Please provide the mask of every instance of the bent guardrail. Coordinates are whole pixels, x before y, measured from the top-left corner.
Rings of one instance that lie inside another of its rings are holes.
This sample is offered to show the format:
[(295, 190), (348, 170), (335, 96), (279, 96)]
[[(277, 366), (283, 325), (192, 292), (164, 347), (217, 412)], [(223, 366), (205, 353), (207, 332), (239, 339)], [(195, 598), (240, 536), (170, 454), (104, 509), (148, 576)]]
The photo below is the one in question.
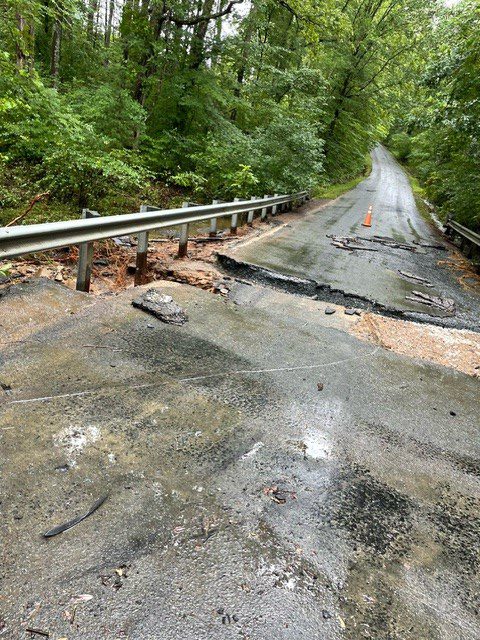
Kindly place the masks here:
[[(244, 212), (248, 213), (247, 221), (252, 222), (255, 211), (261, 211), (261, 220), (266, 219), (268, 207), (274, 215), (278, 209), (283, 210), (287, 207), (291, 208), (295, 202), (300, 204), (309, 198), (306, 191), (293, 194), (269, 196), (247, 200), (222, 203), (215, 201), (211, 205), (192, 206), (186, 201), (181, 208), (165, 210), (143, 205), (139, 213), (101, 217), (95, 212), (84, 210), (82, 219), (76, 220), (0, 228), (0, 260), (42, 251), (75, 245), (80, 246), (80, 256), (77, 279), (77, 290), (89, 291), (91, 265), (93, 256), (93, 241), (133, 234), (137, 235), (137, 255), (135, 284), (139, 284), (146, 268), (146, 260), (148, 245), (148, 233), (157, 229), (181, 225), (178, 256), (186, 256), (188, 239), (188, 224), (206, 220), (215, 220), (222, 217), (231, 216), (231, 232), (236, 233), (239, 215)], [(216, 225), (211, 224), (211, 234), (216, 233)]]

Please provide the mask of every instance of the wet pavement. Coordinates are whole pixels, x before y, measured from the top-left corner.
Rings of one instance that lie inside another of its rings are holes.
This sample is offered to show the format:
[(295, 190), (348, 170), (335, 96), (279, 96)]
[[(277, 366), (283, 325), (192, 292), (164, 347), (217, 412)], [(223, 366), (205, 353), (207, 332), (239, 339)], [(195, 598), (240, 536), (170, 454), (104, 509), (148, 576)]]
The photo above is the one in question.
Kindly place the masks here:
[[(251, 640), (365, 638), (384, 640), (474, 639), (480, 637), (478, 590), (480, 515), (479, 470), (479, 379), (405, 357), (357, 340), (344, 329), (354, 318), (324, 315), (325, 303), (233, 281), (229, 300), (183, 285), (162, 282), (155, 285), (186, 309), (190, 320), (183, 326), (169, 326), (131, 305), (131, 299), (150, 286), (128, 290), (120, 295), (93, 299), (48, 281), (34, 281), (13, 287), (0, 301), (0, 383), (1, 511), (0, 638), (30, 638), (27, 627), (50, 633), (50, 639), (247, 639)], [(46, 540), (41, 533), (84, 512), (104, 494), (109, 497), (94, 514), (67, 532)]]
[[(418, 211), (408, 179), (401, 167), (384, 147), (378, 146), (372, 153), (372, 174), (355, 188), (326, 206), (298, 221), (236, 249), (233, 255), (235, 259), (280, 273), (312, 280), (318, 285), (317, 293), (322, 299), (336, 301), (356, 300), (366, 308), (369, 304), (379, 312), (382, 305), (390, 310), (400, 311), (406, 317), (429, 321), (433, 319), (437, 324), (460, 328), (480, 329), (480, 293), (477, 288), (462, 284), (465, 274), (456, 268), (452, 246), (445, 242), (440, 233), (423, 219)], [(371, 250), (347, 251), (332, 245), (331, 236), (371, 238), (377, 236), (393, 238), (396, 242), (414, 246), (416, 252), (369, 242), (364, 244)], [(406, 299), (412, 296), (412, 291), (454, 300), (457, 310), (453, 317), (437, 308)], [(430, 287), (401, 275), (400, 271), (413, 274), (429, 281), (434, 286)], [(361, 226), (370, 205), (373, 211), (371, 228)], [(421, 244), (434, 245), (427, 248)]]

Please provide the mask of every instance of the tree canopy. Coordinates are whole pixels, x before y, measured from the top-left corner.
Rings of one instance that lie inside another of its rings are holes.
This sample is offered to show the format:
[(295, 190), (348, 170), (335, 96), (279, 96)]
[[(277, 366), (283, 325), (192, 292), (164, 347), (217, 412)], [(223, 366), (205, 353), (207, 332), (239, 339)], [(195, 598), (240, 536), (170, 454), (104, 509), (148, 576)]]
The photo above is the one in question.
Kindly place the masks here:
[[(417, 163), (433, 197), (462, 211), (478, 202), (478, 185), (466, 198), (463, 178), (478, 169), (478, 48), (478, 6), (467, 0), (457, 9), (445, 10), (434, 1), (404, 0), (101, 0), (5, 0), (0, 6), (0, 162), (7, 173), (12, 166), (23, 167), (34, 186), (51, 191), (53, 198), (95, 208), (99, 198), (116, 191), (137, 192), (150, 181), (161, 181), (193, 190), (199, 199), (230, 197), (312, 188), (319, 184), (350, 179), (362, 171), (368, 150), (391, 131), (414, 137)], [(456, 166), (459, 173), (455, 193), (448, 185)], [(470, 153), (461, 154), (467, 144)]]

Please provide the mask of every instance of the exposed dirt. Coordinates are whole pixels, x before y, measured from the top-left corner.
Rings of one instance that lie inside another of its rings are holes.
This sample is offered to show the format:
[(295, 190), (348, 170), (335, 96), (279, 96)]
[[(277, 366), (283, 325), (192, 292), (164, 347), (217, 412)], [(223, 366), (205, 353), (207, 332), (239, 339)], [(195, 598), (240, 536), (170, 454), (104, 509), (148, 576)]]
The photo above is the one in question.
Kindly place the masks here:
[(392, 351), (452, 368), (475, 377), (480, 377), (480, 334), (468, 330), (448, 329), (426, 324), (422, 324), (385, 317), (370, 313), (366, 313), (355, 324), (350, 325), (350, 331), (359, 338), (378, 344), (387, 349)]
[[(236, 235), (230, 236), (228, 231), (221, 232), (217, 241), (206, 241), (206, 235), (199, 235), (188, 243), (188, 257), (179, 259), (177, 256), (178, 240), (163, 237), (151, 239), (148, 252), (148, 261), (149, 271), (144, 279), (144, 283), (160, 279), (165, 279), (193, 285), (211, 291), (219, 291), (216, 282), (223, 277), (214, 266), (216, 253), (220, 250), (233, 247), (239, 242), (274, 229), (318, 208), (319, 201), (313, 200), (294, 212), (281, 214), (265, 222), (255, 219), (252, 227), (245, 226), (239, 227)], [(110, 240), (95, 243), (95, 249), (91, 289), (92, 294), (101, 294), (122, 290), (134, 284), (136, 242), (133, 236), (130, 240), (131, 246), (119, 246)], [(62, 250), (57, 250), (31, 256), (24, 260), (8, 261), (14, 264), (9, 271), (10, 277), (5, 283), (23, 281), (31, 277), (43, 277), (60, 282), (70, 288), (75, 289), (78, 252), (77, 246)]]

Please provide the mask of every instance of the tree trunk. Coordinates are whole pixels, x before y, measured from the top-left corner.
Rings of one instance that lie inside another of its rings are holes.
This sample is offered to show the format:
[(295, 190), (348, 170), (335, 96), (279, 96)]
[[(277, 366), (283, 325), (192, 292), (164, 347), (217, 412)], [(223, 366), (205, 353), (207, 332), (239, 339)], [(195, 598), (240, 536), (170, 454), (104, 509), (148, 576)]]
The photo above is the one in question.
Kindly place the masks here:
[(19, 70), (24, 69), (26, 65), (27, 57), (25, 50), (25, 20), (21, 14), (18, 12), (16, 17), (17, 21), (18, 33), (19, 31), (18, 37), (16, 41), (16, 65)]
[[(205, 58), (205, 40), (209, 23), (208, 19), (198, 23), (194, 30), (191, 48), (190, 62), (189, 66), (191, 70), (195, 71), (199, 69)], [(202, 11), (202, 16), (208, 16), (212, 13), (214, 0), (205, 0)]]
[(110, 45), (112, 30), (112, 26), (113, 16), (115, 4), (115, 0), (110, 0), (109, 2), (107, 22), (105, 32), (105, 46), (107, 49)]
[(51, 61), (51, 70), (50, 68), (54, 88), (57, 88), (58, 84), (58, 79), (59, 67), (61, 44), (62, 30), (62, 26), (60, 18), (56, 17), (54, 22), (52, 34)]

